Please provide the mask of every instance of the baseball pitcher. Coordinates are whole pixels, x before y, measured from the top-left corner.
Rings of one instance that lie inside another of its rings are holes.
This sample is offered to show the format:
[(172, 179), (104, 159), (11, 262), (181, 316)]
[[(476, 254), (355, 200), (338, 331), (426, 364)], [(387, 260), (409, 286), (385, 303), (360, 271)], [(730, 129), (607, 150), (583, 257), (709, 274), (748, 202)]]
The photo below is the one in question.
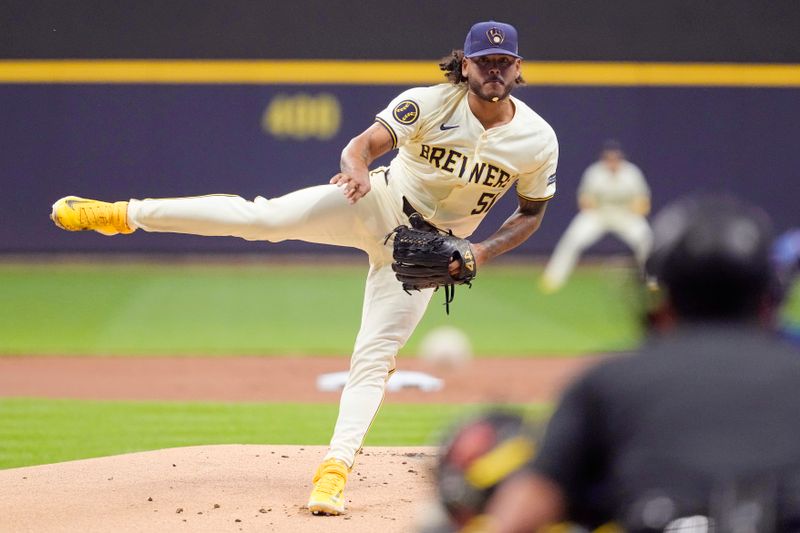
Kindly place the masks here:
[[(468, 32), (463, 50), (456, 50), (440, 64), (450, 83), (408, 89), (377, 114), (374, 124), (350, 141), (341, 154), (341, 171), (326, 184), (299, 190), (277, 198), (258, 197), (251, 201), (231, 195), (135, 200), (110, 203), (70, 196), (54, 203), (51, 217), (57, 226), (69, 231), (92, 230), (108, 235), (127, 234), (137, 230), (215, 236), (234, 236), (250, 240), (277, 242), (289, 239), (357, 248), (368, 253), (370, 267), (366, 283), (362, 318), (328, 453), (315, 473), (308, 508), (314, 514), (338, 515), (345, 512), (344, 486), (365, 435), (382, 402), (386, 381), (395, 368), (395, 357), (421, 319), (435, 288), (470, 281), (484, 263), (522, 243), (539, 228), (548, 200), (554, 195), (558, 147), (553, 129), (527, 105), (509, 94), (522, 81), (516, 29), (508, 24), (492, 21), (476, 23)], [(491, 208), (514, 185), (520, 205), (497, 231), (482, 243), (466, 241)], [(407, 238), (410, 229), (436, 233), (448, 242), (433, 243), (428, 254), (415, 249), (425, 239)], [(388, 167), (369, 169), (371, 162), (395, 148), (399, 152)], [(434, 266), (418, 259), (443, 256)]]

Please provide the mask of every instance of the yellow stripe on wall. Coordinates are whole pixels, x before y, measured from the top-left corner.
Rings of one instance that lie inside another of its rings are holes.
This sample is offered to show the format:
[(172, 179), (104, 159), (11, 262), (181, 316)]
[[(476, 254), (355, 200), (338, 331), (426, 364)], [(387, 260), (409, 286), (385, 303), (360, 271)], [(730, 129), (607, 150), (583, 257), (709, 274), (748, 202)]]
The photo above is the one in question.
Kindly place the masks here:
[(592, 85), (615, 86), (732, 86), (755, 87), (800, 87), (800, 65), (754, 64), (662, 63), (535, 63), (532, 68), (525, 68), (523, 74), (527, 82), (536, 85)]
[(445, 80), (434, 61), (428, 62), (400, 61), (393, 62), (371, 61), (291, 61), (195, 60), (135, 60), (125, 61), (103, 60), (65, 60), (61, 61), (0, 61), (0, 82), (11, 83), (144, 83), (167, 84), (313, 84), (358, 85), (376, 84), (385, 85), (432, 83)]
[[(131, 84), (285, 84), (382, 85), (423, 85), (445, 81), (435, 61), (281, 60), (45, 60), (0, 60), (0, 83)], [(530, 61), (523, 64), (523, 74), (529, 85), (544, 86), (717, 86), (742, 87), (800, 87), (800, 64), (639, 63), (563, 62), (540, 62)]]

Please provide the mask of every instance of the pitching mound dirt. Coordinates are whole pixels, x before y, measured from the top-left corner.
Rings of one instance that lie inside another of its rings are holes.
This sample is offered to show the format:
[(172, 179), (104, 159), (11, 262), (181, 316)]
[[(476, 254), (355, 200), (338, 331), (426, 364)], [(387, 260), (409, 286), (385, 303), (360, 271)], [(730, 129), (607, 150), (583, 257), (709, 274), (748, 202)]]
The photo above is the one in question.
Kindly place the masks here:
[(338, 517), (313, 517), (303, 508), (311, 486), (310, 479), (315, 467), (324, 455), (325, 448), (310, 446), (219, 445), (170, 449), (0, 471), (0, 530), (20, 532), (106, 532), (181, 531), (199, 533), (250, 531), (351, 533), (379, 531), (383, 533), (414, 531), (418, 514), (433, 498), (431, 469), (435, 459), (435, 448), (368, 448), (359, 456), (347, 488), (348, 514)]

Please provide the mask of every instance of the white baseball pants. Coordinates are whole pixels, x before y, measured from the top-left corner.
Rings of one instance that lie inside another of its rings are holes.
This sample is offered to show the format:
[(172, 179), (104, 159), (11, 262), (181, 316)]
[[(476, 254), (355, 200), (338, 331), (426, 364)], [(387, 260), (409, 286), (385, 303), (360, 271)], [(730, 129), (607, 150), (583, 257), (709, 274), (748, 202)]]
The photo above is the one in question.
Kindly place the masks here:
[(566, 282), (582, 252), (597, 241), (608, 232), (615, 234), (632, 249), (640, 266), (644, 264), (652, 244), (652, 232), (645, 217), (628, 211), (616, 210), (591, 209), (582, 211), (577, 214), (558, 243), (546, 267), (543, 277), (544, 285), (551, 290), (557, 290)]
[(237, 196), (221, 195), (167, 199), (131, 200), (128, 211), (129, 226), (151, 232), (169, 232), (210, 236), (235, 236), (250, 240), (281, 241), (290, 239), (357, 248), (368, 252), (370, 267), (366, 282), (361, 323), (350, 362), (349, 376), (341, 397), (339, 413), (327, 457), (341, 460), (351, 467), (383, 399), (386, 381), (395, 366), (395, 356), (408, 339), (422, 317), (432, 294), (432, 290), (404, 293), (391, 268), (391, 247), (384, 244), (385, 235), (398, 225), (408, 222), (400, 204), (390, 194), (382, 172), (372, 172), (371, 178), (372, 191), (353, 205), (348, 204), (341, 189), (333, 185), (323, 185), (300, 190), (275, 199), (257, 198), (251, 202)]

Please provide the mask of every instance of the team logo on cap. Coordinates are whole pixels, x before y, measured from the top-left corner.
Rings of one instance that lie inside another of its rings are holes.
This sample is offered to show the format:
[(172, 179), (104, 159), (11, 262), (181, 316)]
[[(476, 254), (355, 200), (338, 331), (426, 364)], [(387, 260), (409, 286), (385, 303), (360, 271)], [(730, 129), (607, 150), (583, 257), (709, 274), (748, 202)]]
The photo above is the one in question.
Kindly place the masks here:
[(413, 100), (404, 100), (395, 107), (393, 111), (393, 116), (400, 124), (409, 125), (417, 121), (419, 114), (419, 107)]
[(494, 45), (499, 45), (503, 43), (505, 36), (502, 30), (495, 27), (491, 27), (486, 33), (490, 43)]

